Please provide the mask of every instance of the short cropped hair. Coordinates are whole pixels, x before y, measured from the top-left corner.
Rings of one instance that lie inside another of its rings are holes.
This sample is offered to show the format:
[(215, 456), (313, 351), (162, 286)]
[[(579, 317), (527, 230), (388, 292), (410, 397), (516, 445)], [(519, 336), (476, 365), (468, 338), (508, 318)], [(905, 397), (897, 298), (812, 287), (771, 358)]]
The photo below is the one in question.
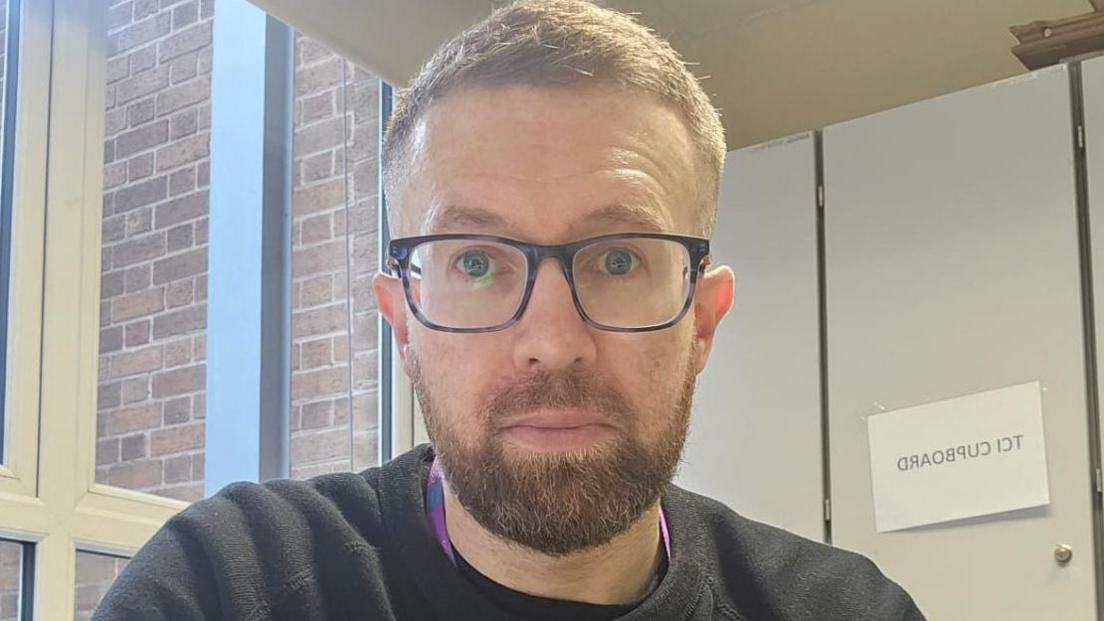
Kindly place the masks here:
[(711, 235), (715, 220), (717, 195), (726, 152), (723, 126), (705, 91), (670, 44), (626, 14), (597, 6), (585, 0), (522, 0), (496, 11), (443, 45), (426, 63), (407, 88), (396, 93), (391, 119), (384, 137), (382, 161), (385, 188), (392, 196), (409, 168), (411, 133), (433, 104), (451, 92), (471, 86), (614, 86), (651, 94), (674, 109), (683, 120), (697, 151), (701, 180), (700, 215), (696, 219), (700, 234)]

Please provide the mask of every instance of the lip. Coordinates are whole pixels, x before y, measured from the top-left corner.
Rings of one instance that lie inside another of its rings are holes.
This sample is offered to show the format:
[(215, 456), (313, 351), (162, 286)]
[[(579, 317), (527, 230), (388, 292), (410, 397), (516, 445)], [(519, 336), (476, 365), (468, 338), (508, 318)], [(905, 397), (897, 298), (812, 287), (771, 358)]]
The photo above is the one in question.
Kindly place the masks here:
[(504, 430), (526, 427), (541, 430), (578, 429), (588, 427), (613, 427), (606, 418), (586, 411), (575, 409), (562, 409), (558, 410), (542, 410), (525, 414), (511, 419), (503, 426)]

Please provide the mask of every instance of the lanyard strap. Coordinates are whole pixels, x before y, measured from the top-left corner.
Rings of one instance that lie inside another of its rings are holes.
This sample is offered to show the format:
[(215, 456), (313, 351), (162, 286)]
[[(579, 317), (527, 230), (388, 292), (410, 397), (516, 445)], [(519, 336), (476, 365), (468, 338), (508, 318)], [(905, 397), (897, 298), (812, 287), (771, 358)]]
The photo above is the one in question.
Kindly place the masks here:
[[(426, 486), (425, 501), (427, 520), (435, 538), (448, 558), (455, 566), (456, 562), (453, 548), (447, 529), (445, 514), (443, 484), (441, 474), (435, 459), (431, 466)], [(669, 562), (671, 551), (669, 531), (664, 509), (660, 506), (659, 517), (659, 526), (666, 556)]]

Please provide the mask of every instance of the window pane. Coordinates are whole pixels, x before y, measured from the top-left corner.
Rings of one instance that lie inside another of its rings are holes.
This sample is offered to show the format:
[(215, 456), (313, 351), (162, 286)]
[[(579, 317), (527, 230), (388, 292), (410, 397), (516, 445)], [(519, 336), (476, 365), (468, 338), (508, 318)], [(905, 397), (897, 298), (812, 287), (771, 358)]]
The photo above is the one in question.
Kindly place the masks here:
[[(377, 464), (377, 313), (370, 281), (377, 267), (378, 245), (377, 213), (379, 132), (378, 79), (307, 36), (296, 35), (294, 106), (292, 348), (291, 476), (298, 479), (335, 471), (359, 470)], [(352, 309), (347, 305), (352, 290)]]
[(130, 560), (126, 558), (87, 552), (77, 550), (76, 558), (75, 602), (74, 617), (75, 621), (86, 621), (90, 619), (95, 609), (114, 581)]
[(100, 353), (96, 480), (101, 483), (188, 500), (200, 498), (203, 492), (209, 152), (213, 0), (95, 0), (108, 3), (107, 63)]
[(23, 557), (22, 553), (23, 547), (21, 543), (0, 540), (0, 621), (18, 621), (20, 617), (22, 593), (23, 593), (22, 575)]
[(0, 171), (4, 171), (0, 179), (0, 464), (5, 461), (5, 434), (6, 428), (5, 401), (7, 340), (9, 272), (11, 239), (11, 179), (9, 162), (4, 161), (4, 154), (10, 142), (6, 92), (9, 86), (7, 66), (10, 60), (13, 64), (16, 59), (8, 54), (9, 42), (15, 48), (15, 30), (9, 27), (8, 0), (0, 0), (0, 138)]

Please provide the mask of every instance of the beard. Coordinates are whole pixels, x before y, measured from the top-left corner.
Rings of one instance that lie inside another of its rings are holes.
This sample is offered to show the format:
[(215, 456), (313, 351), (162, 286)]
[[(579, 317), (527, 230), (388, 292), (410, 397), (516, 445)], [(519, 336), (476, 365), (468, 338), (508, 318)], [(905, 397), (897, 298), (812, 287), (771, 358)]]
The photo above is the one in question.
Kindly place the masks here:
[[(460, 503), (481, 526), (495, 535), (546, 555), (562, 556), (608, 543), (635, 523), (659, 498), (672, 479), (679, 464), (688, 429), (695, 375), (688, 359), (676, 393), (662, 409), (645, 418), (620, 393), (599, 381), (594, 374), (575, 369), (558, 372), (539, 372), (527, 377), (524, 383), (509, 386), (490, 395), (476, 429), (463, 433), (425, 381), (416, 353), (410, 349), (412, 378), (428, 432), (446, 483)], [(619, 429), (615, 438), (572, 452), (534, 452), (511, 445), (501, 436), (502, 423), (516, 415), (542, 408), (550, 409), (579, 408), (602, 414)], [(655, 439), (648, 441), (640, 437), (638, 422), (649, 419), (664, 421)]]

